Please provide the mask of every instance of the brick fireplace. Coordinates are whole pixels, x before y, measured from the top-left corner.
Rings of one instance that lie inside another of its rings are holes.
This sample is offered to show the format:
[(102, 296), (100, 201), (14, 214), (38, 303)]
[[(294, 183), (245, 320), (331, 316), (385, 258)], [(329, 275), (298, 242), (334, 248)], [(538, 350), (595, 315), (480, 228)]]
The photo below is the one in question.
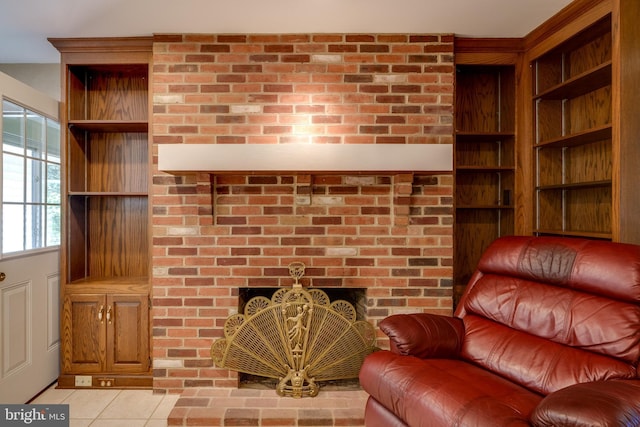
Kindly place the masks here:
[(316, 174), (305, 171), (271, 174), (198, 172), (194, 173), (164, 173), (157, 169), (157, 145), (171, 143), (200, 144), (364, 144), (451, 144), (453, 135), (453, 35), (422, 34), (292, 34), (245, 35), (172, 34), (155, 36), (153, 80), (153, 253), (153, 335), (154, 389), (158, 392), (182, 392), (194, 387), (238, 387), (238, 374), (214, 367), (210, 355), (211, 342), (222, 336), (225, 319), (238, 310), (240, 289), (289, 286), (288, 264), (296, 260), (306, 263), (305, 285), (322, 288), (366, 288), (366, 319), (373, 324), (393, 313), (422, 311), (449, 314), (452, 308), (453, 180), (451, 173), (420, 174), (411, 172)]

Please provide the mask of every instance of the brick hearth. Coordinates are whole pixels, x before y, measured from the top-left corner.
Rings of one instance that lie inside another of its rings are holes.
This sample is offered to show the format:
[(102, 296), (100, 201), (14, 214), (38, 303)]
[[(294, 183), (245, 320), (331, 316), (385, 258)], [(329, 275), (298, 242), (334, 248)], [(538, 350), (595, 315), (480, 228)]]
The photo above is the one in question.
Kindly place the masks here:
[(364, 425), (364, 409), (367, 397), (366, 393), (360, 390), (330, 391), (321, 391), (317, 397), (297, 399), (277, 396), (274, 390), (239, 389), (225, 388), (189, 388), (184, 391), (168, 418), (168, 426), (275, 426), (279, 427), (294, 426), (341, 426), (356, 427)]

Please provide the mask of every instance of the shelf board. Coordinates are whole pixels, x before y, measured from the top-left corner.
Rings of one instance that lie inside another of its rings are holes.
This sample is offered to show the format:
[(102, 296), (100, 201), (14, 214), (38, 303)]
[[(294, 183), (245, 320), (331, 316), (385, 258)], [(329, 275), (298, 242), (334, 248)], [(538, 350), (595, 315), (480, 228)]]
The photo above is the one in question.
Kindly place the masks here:
[(148, 292), (150, 285), (149, 277), (145, 276), (139, 277), (89, 277), (69, 282), (65, 284), (65, 293), (136, 293), (136, 294)]
[(542, 229), (538, 229), (533, 231), (536, 234), (552, 235), (572, 237), (582, 237), (598, 239), (603, 239), (612, 240), (612, 234), (604, 232), (582, 231), (568, 231), (564, 230)]
[(612, 125), (608, 124), (603, 126), (591, 129), (546, 141), (541, 142), (535, 145), (536, 148), (549, 147), (565, 147), (582, 145), (602, 140), (609, 139), (612, 137)]
[(548, 190), (566, 190), (585, 188), (589, 188), (608, 187), (612, 185), (612, 180), (602, 180), (600, 181), (594, 181), (575, 183), (570, 183), (550, 185), (537, 186), (536, 189), (541, 191)]
[(534, 96), (534, 99), (548, 99), (557, 100), (569, 98), (574, 98), (605, 86), (611, 84), (612, 76), (612, 61), (610, 60), (585, 72), (573, 77)]
[(499, 142), (503, 139), (510, 138), (515, 138), (515, 132), (484, 132), (462, 131), (456, 131), (455, 135), (456, 139), (456, 142), (468, 143), (479, 142)]
[(148, 132), (148, 121), (131, 121), (109, 120), (69, 120), (68, 124), (70, 128), (76, 128), (87, 131), (94, 132)]
[(456, 205), (456, 209), (474, 209), (472, 210), (479, 209), (485, 210), (498, 209), (514, 209), (514, 205)]
[(68, 196), (76, 196), (107, 197), (148, 197), (148, 192), (102, 192), (80, 191), (71, 191), (67, 192)]
[(89, 277), (68, 283), (74, 285), (81, 284), (107, 284), (128, 285), (149, 284), (149, 277), (145, 276), (120, 276), (116, 277)]
[(511, 172), (515, 171), (515, 167), (511, 166), (476, 166), (466, 165), (464, 166), (457, 166), (456, 171), (464, 173), (469, 173), (480, 172), (478, 173), (487, 172)]

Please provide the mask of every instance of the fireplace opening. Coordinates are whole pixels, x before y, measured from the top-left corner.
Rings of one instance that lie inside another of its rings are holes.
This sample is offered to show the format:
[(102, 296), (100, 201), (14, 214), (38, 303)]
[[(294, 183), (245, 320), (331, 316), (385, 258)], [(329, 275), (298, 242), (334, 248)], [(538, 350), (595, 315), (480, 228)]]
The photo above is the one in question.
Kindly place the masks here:
[[(319, 289), (326, 294), (331, 302), (340, 300), (348, 302), (354, 307), (356, 314), (356, 321), (362, 321), (366, 320), (366, 288), (325, 288), (309, 287), (305, 290)], [(261, 389), (275, 389), (279, 382), (277, 379), (255, 375), (239, 371), (238, 388)], [(275, 292), (279, 291), (282, 288), (268, 287), (253, 287), (249, 288), (239, 288), (238, 312), (243, 313), (248, 302), (256, 297), (272, 298)], [(359, 382), (357, 378), (349, 378), (345, 379), (341, 379), (322, 381), (318, 381), (319, 388), (326, 390), (356, 390), (360, 388)]]

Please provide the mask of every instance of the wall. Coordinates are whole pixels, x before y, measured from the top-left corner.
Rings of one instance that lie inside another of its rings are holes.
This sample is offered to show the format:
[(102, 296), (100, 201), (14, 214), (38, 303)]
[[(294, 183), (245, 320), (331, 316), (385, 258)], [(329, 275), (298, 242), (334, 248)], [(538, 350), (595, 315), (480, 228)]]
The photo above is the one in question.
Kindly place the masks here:
[(303, 284), (320, 287), (367, 287), (367, 319), (373, 323), (393, 313), (422, 311), (449, 314), (452, 307), (452, 268), (453, 180), (451, 174), (418, 175), (413, 173), (369, 175), (313, 175), (306, 173), (249, 175), (184, 174), (172, 175), (157, 171), (157, 144), (170, 143), (366, 143), (425, 144), (453, 143), (453, 36), (424, 34), (324, 34), (240, 35), (155, 35), (153, 81), (153, 331), (154, 389), (173, 393), (192, 386), (236, 386), (237, 374), (212, 367), (209, 350), (211, 343), (223, 334), (224, 320), (238, 309), (238, 288), (290, 286), (287, 264), (300, 260), (308, 266)]
[(3, 72), (41, 92), (45, 93), (52, 98), (59, 101), (61, 98), (61, 93), (60, 64), (0, 64), (0, 72)]

